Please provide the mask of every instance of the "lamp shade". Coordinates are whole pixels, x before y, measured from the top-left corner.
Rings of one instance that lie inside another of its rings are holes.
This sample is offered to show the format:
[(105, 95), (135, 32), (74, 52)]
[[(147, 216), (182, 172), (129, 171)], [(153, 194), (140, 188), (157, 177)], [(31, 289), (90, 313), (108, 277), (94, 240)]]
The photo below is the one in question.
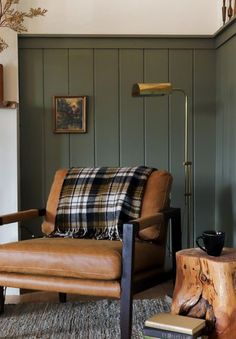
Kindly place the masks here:
[(173, 90), (172, 85), (171, 83), (137, 83), (133, 85), (132, 91), (132, 95), (135, 96), (156, 96), (170, 94), (172, 91)]

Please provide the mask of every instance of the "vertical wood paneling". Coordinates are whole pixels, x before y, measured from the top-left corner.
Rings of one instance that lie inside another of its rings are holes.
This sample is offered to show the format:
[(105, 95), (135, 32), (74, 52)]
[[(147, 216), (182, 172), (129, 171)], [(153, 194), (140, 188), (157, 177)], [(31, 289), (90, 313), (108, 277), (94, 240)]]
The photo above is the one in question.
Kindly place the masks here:
[(140, 164), (144, 164), (145, 159), (144, 152), (144, 125), (143, 98), (132, 97), (132, 87), (134, 83), (141, 82), (143, 81), (143, 51), (141, 50), (125, 49), (120, 51), (120, 89), (119, 87), (120, 95), (120, 156), (121, 166), (127, 166)]
[[(174, 92), (170, 98), (170, 169), (174, 179), (172, 194), (173, 205), (181, 207), (182, 211), (182, 219), (183, 221), (182, 226), (183, 234), (187, 235), (186, 226), (186, 212), (184, 200), (184, 169), (183, 165), (184, 155), (184, 116), (185, 108), (184, 95), (179, 92)], [(174, 88), (179, 88), (185, 91), (188, 96), (189, 106), (189, 128), (190, 132), (189, 137), (189, 160), (192, 159), (192, 132), (191, 134), (192, 121), (191, 117), (192, 113), (192, 71), (193, 67), (192, 52), (191, 50), (170, 50), (170, 61), (169, 65), (170, 77), (170, 81), (173, 85)], [(191, 222), (190, 236), (193, 237), (193, 223)], [(183, 246), (187, 246), (185, 236), (183, 242)]]
[(50, 189), (55, 171), (60, 168), (64, 168), (69, 166), (69, 134), (53, 134), (54, 125), (52, 108), (53, 96), (58, 95), (68, 95), (68, 49), (47, 49), (44, 53), (44, 94), (45, 116), (45, 178), (46, 194), (47, 196)]
[(94, 165), (94, 117), (93, 94), (93, 49), (70, 49), (69, 52), (69, 94), (77, 96), (78, 95), (87, 95), (87, 133), (83, 134), (70, 134), (70, 166), (80, 166), (87, 167)]
[(216, 218), (216, 227), (225, 230), (226, 234), (226, 244), (229, 246), (236, 246), (236, 230), (235, 226), (236, 214), (236, 175), (236, 152), (235, 154), (236, 136), (235, 130), (236, 122), (236, 117), (235, 113), (236, 101), (235, 89), (236, 83), (236, 67), (234, 55), (236, 54), (236, 39), (235, 36), (217, 50), (217, 125), (216, 129), (217, 137), (217, 151), (216, 149), (217, 158), (216, 169), (217, 167), (216, 178), (216, 207), (217, 211)]
[(109, 50), (95, 50), (94, 62), (95, 66), (94, 74), (95, 80), (95, 148), (95, 152), (96, 166), (119, 166), (119, 139), (118, 94), (118, 51), (113, 49)]
[[(168, 96), (158, 96), (160, 97), (145, 98), (145, 154), (146, 158), (145, 161), (149, 166), (153, 166), (160, 169), (168, 169), (169, 165), (169, 143), (168, 130), (169, 128), (168, 123), (169, 119), (168, 104)], [(145, 50), (144, 55), (144, 82), (168, 82), (168, 50)]]
[[(193, 161), (194, 187), (194, 218), (195, 232), (192, 228), (191, 237), (199, 233), (214, 221), (213, 212), (208, 209), (214, 209), (214, 158), (215, 148), (214, 139), (214, 67), (214, 51), (201, 50), (185, 49), (139, 48), (115, 47), (111, 40), (111, 48), (94, 46), (94, 38), (86, 48), (64, 48), (62, 43), (61, 48), (29, 49), (23, 48), (20, 52), (20, 62), (21, 142), (21, 168), (22, 176), (21, 185), (25, 188), (21, 190), (22, 207), (27, 208), (44, 204), (56, 169), (71, 166), (128, 166), (142, 164), (170, 170), (174, 179), (171, 205), (182, 208), (183, 223), (182, 227), (184, 247), (186, 234), (184, 195), (184, 96), (180, 93), (174, 93), (170, 96), (143, 99), (132, 97), (132, 85), (137, 82), (172, 82), (173, 86), (185, 90), (189, 97), (190, 157)], [(88, 95), (87, 120), (87, 134), (53, 134), (53, 95)], [(219, 131), (224, 121), (224, 129), (221, 133), (223, 148), (227, 148), (234, 139), (233, 127), (227, 135), (227, 128), (234, 123), (234, 118), (230, 111), (230, 105), (235, 103), (232, 93), (221, 90), (224, 84), (233, 84), (236, 71), (232, 61), (219, 75), (223, 85), (218, 90), (222, 101), (229, 100), (230, 104), (226, 107), (222, 104), (224, 112), (217, 112), (220, 117), (217, 127)], [(227, 164), (228, 168), (217, 177), (218, 187), (223, 183), (230, 182), (230, 176), (235, 167), (231, 170)], [(217, 167), (222, 161), (229, 164), (231, 151), (223, 152), (217, 160)], [(218, 64), (223, 62), (230, 49), (220, 55)], [(218, 220), (223, 220), (225, 214), (220, 212)], [(225, 194), (218, 195), (218, 203)], [(228, 223), (233, 219), (227, 218)], [(132, 47), (132, 37), (130, 43)]]
[[(30, 49), (20, 53), (20, 85), (21, 91), (20, 114), (20, 121), (21, 163), (21, 187), (31, 187), (32, 189), (27, 192), (22, 189), (22, 208), (28, 207), (31, 205), (34, 207), (43, 203), (43, 193), (42, 189), (43, 185), (43, 115), (43, 57), (42, 50), (32, 50)], [(34, 140), (33, 143), (29, 141)]]
[(224, 200), (223, 196), (224, 196), (223, 190), (224, 185), (223, 176), (224, 167), (223, 169), (223, 155), (224, 149), (223, 145), (224, 137), (224, 113), (226, 109), (227, 103), (227, 92), (226, 84), (225, 63), (224, 61), (227, 54), (224, 46), (217, 51), (216, 56), (217, 69), (216, 78), (216, 87), (217, 97), (218, 103), (216, 109), (216, 132), (217, 136), (216, 141), (216, 197), (215, 201), (216, 207), (216, 226), (220, 227), (222, 220), (223, 222), (225, 207)]
[(195, 213), (194, 218), (194, 222), (196, 226), (195, 233), (196, 236), (200, 235), (205, 229), (213, 229), (215, 224), (215, 217), (214, 213), (215, 207), (215, 144), (216, 136), (215, 113), (215, 89), (216, 85), (215, 78), (215, 50), (196, 50), (194, 57), (194, 77), (195, 81), (194, 98), (194, 151), (194, 184), (195, 190), (194, 209)]
[[(20, 121), (20, 182), (21, 191), (20, 206), (21, 210), (29, 208), (35, 208), (44, 206), (45, 202), (44, 195), (44, 174), (43, 170), (44, 162), (44, 152), (43, 147), (44, 143), (43, 132), (43, 118), (44, 114), (43, 101), (43, 53), (41, 49), (36, 50), (26, 49), (19, 53), (19, 68), (20, 72), (19, 76), (20, 82), (20, 107), (19, 111)], [(30, 233), (24, 228), (22, 228), (21, 235), (22, 239), (30, 237)], [(40, 228), (40, 222), (34, 222), (34, 228), (33, 232), (37, 234)], [(27, 223), (23, 224), (28, 228)]]

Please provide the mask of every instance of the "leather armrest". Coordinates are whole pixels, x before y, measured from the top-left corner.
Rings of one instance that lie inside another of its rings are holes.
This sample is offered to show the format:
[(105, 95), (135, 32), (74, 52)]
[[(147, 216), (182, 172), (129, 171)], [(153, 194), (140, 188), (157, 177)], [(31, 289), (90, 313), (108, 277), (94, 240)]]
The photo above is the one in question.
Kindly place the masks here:
[(11, 223), (18, 222), (28, 219), (36, 218), (36, 217), (45, 215), (46, 211), (45, 209), (29, 209), (31, 210), (27, 210), (9, 214), (3, 215), (0, 216), (0, 225), (2, 225)]
[(140, 231), (146, 228), (152, 226), (150, 225), (156, 224), (163, 223), (164, 219), (164, 214), (162, 213), (157, 213), (152, 215), (139, 218), (131, 221), (131, 223), (138, 223), (139, 227), (139, 231)]

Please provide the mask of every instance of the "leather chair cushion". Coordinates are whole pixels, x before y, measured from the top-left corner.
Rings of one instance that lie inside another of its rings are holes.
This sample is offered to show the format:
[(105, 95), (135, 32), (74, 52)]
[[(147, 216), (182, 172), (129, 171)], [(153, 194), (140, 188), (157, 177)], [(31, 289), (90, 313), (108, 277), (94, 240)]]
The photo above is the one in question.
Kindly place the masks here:
[[(14, 287), (17, 288), (57, 292), (60, 292), (76, 294), (88, 296), (93, 296), (105, 298), (120, 298), (121, 294), (120, 281), (116, 280), (105, 280), (83, 279), (65, 277), (40, 275), (27, 274), (15, 273), (4, 272), (0, 272), (0, 286)], [(148, 275), (147, 279), (150, 277)]]
[[(62, 238), (43, 238), (39, 239), (33, 239), (10, 243), (0, 245), (0, 272), (5, 272), (29, 274), (34, 274), (50, 276), (56, 276), (86, 279), (111, 280), (115, 280), (121, 278), (121, 268), (122, 242), (118, 241), (102, 240), (93, 240)], [(164, 265), (164, 247), (144, 242), (138, 241), (135, 244), (135, 258), (134, 273)]]

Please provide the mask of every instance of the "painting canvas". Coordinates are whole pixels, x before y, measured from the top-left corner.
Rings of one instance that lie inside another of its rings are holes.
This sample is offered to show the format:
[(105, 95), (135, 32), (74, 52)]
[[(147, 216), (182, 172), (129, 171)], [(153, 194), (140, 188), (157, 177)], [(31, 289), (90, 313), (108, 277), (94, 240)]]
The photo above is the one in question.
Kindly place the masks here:
[(54, 129), (55, 133), (86, 133), (86, 96), (54, 96), (54, 111), (55, 127)]

